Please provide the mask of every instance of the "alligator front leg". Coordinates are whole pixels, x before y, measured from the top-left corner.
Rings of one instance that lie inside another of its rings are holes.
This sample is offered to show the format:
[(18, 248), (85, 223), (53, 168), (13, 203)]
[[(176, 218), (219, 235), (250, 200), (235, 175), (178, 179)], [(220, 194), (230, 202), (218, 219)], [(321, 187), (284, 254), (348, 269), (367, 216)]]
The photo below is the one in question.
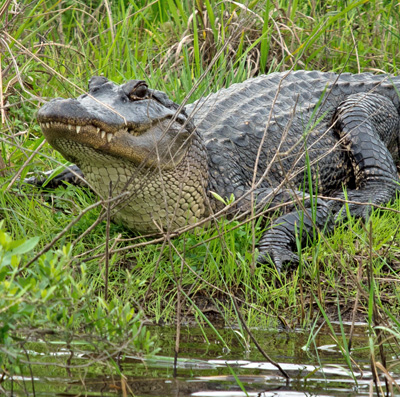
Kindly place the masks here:
[(285, 262), (297, 262), (298, 258), (293, 252), (296, 248), (296, 232), (300, 241), (303, 245), (308, 238), (313, 236), (315, 227), (329, 231), (333, 230), (334, 225), (333, 218), (337, 219), (344, 211), (343, 199), (354, 202), (348, 204), (351, 215), (367, 219), (371, 209), (371, 204), (379, 205), (385, 204), (391, 200), (400, 186), (396, 166), (388, 148), (397, 144), (400, 123), (397, 109), (389, 99), (380, 95), (371, 93), (363, 93), (349, 96), (338, 108), (333, 119), (333, 127), (337, 133), (343, 147), (348, 151), (354, 170), (356, 189), (348, 189), (345, 193), (341, 191), (334, 195), (333, 200), (325, 201), (318, 199), (316, 208), (291, 212), (278, 218), (260, 240), (259, 245), (262, 260), (270, 256), (279, 271)]
[[(267, 204), (272, 213), (276, 206), (280, 212), (284, 212), (285, 214), (277, 218), (263, 235), (258, 244), (260, 255), (258, 259), (258, 263), (266, 263), (269, 259), (273, 262), (280, 272), (283, 265), (289, 262), (298, 263), (296, 236), (303, 247), (308, 240), (313, 241), (314, 233), (318, 230), (326, 232), (332, 231), (334, 226), (334, 216), (331, 211), (328, 202), (319, 198), (311, 197), (303, 192), (289, 189), (258, 188), (253, 193), (257, 210), (262, 210)], [(252, 204), (250, 195), (245, 195), (242, 199), (239, 209), (242, 211), (248, 211)]]
[[(399, 179), (395, 163), (388, 148), (394, 147), (398, 144), (399, 126), (399, 118), (398, 111), (392, 102), (386, 97), (372, 93), (350, 95), (345, 102), (340, 104), (334, 117), (333, 122), (334, 129), (338, 134), (342, 144), (348, 151), (354, 170), (356, 190), (349, 190), (345, 193), (339, 192), (336, 197), (342, 199), (346, 198), (350, 201), (360, 202), (365, 204), (349, 203), (350, 214), (367, 219), (371, 209), (371, 204), (385, 204), (392, 199), (399, 188)], [(343, 203), (339, 201), (331, 201), (332, 211), (336, 213), (336, 219), (343, 211)]]

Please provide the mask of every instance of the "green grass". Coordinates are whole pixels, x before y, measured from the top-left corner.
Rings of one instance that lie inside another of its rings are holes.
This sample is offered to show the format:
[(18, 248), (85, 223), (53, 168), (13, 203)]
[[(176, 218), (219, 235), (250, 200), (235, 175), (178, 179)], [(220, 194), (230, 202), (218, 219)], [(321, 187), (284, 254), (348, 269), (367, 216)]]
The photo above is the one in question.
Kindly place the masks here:
[[(44, 194), (13, 179), (16, 174), (22, 179), (29, 173), (55, 168), (66, 161), (47, 144), (29, 158), (44, 141), (34, 115), (43, 102), (57, 96), (76, 96), (84, 92), (90, 75), (103, 74), (117, 83), (133, 78), (146, 80), (151, 87), (167, 92), (177, 102), (192, 101), (208, 93), (259, 74), (290, 69), (314, 69), (339, 72), (377, 72), (398, 73), (400, 13), (395, 1), (314, 1), (306, 2), (279, 0), (275, 2), (255, 0), (246, 3), (199, 1), (116, 1), (111, 4), (102, 1), (82, 2), (72, 0), (59, 3), (38, 0), (20, 2), (18, 10), (6, 1), (0, 16), (5, 22), (0, 29), (1, 63), (1, 103), (6, 106), (1, 114), (1, 153), (5, 166), (1, 178), (0, 215), (5, 229), (14, 240), (38, 238), (38, 245), (31, 251), (37, 253), (64, 230), (68, 229), (49, 251), (53, 255), (65, 245), (74, 242), (63, 269), (80, 282), (80, 266), (85, 265), (85, 287), (99, 299), (104, 297), (106, 221), (102, 221), (87, 235), (80, 237), (103, 213), (99, 207), (83, 214), (77, 223), (68, 228), (71, 222), (96, 201), (96, 197), (84, 190), (71, 186)], [(388, 207), (396, 211), (374, 211), (367, 226), (353, 220), (339, 226), (332, 235), (320, 237), (302, 252), (302, 262), (299, 268), (279, 275), (272, 266), (253, 266), (254, 243), (263, 231), (259, 221), (238, 226), (238, 221), (218, 220), (217, 227), (183, 234), (178, 238), (157, 243), (132, 234), (118, 225), (110, 225), (108, 303), (130, 304), (154, 322), (175, 322), (177, 295), (183, 300), (183, 313), (189, 313), (201, 324), (208, 324), (202, 313), (204, 301), (224, 318), (227, 323), (239, 323), (231, 299), (237, 298), (249, 326), (269, 327), (282, 323), (289, 327), (308, 326), (317, 318), (338, 318), (338, 306), (348, 319), (355, 305), (359, 316), (368, 320), (373, 307), (380, 315), (379, 325), (386, 325), (387, 312), (396, 319), (400, 309), (400, 298), (398, 270), (400, 238), (398, 229), (400, 204), (398, 200)], [(21, 256), (21, 267), (33, 257)], [(374, 300), (370, 298), (372, 285), (369, 277), (373, 277)], [(193, 87), (197, 87), (189, 99), (185, 97)], [(93, 314), (97, 308), (84, 307)], [(31, 274), (30, 267), (22, 276)], [(6, 274), (1, 282), (11, 279)], [(12, 281), (20, 284), (23, 277)]]

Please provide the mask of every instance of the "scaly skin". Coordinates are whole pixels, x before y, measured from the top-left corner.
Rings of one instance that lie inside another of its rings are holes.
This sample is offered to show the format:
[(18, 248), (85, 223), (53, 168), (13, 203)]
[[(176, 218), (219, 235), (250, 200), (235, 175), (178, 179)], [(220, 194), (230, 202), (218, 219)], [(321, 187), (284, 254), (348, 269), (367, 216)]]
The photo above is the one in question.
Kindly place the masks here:
[[(400, 88), (400, 78), (383, 75), (362, 74), (358, 75), (300, 71), (291, 73), (276, 73), (251, 79), (222, 90), (187, 107), (185, 111), (177, 113), (178, 107), (164, 93), (148, 89), (144, 82), (134, 80), (118, 86), (102, 77), (95, 77), (90, 80), (88, 94), (75, 99), (55, 99), (39, 109), (38, 120), (49, 143), (67, 159), (76, 163), (95, 190), (105, 198), (109, 196), (110, 182), (114, 196), (126, 190), (130, 192), (129, 199), (121, 203), (114, 217), (130, 228), (142, 232), (157, 232), (163, 229), (174, 230), (207, 217), (223, 205), (209, 192), (215, 192), (224, 197), (236, 196), (236, 212), (247, 211), (253, 203), (273, 205), (292, 198), (303, 200), (302, 190), (308, 191), (307, 166), (309, 161), (314, 191), (344, 199), (343, 186), (347, 189), (347, 197), (351, 200), (375, 204), (387, 203), (394, 195), (399, 183), (395, 162), (398, 158), (399, 120), (399, 98), (396, 90)], [(303, 222), (302, 242), (312, 235), (315, 227), (330, 231), (343, 204), (333, 200), (306, 200), (305, 208), (297, 210), (294, 205), (288, 206), (261, 239), (259, 246), (263, 258), (270, 256), (279, 269), (285, 261), (295, 260), (295, 234)], [(350, 209), (355, 216), (368, 217), (369, 207), (351, 204)], [(317, 207), (313, 211), (311, 201)]]

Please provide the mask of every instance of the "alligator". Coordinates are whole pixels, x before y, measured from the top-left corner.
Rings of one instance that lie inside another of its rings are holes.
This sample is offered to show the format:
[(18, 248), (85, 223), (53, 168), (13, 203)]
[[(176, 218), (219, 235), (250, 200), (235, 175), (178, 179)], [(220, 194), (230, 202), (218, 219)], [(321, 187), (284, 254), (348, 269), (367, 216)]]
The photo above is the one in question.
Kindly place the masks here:
[(113, 219), (136, 231), (143, 233), (173, 232), (198, 223), (211, 224), (230, 199), (228, 216), (264, 215), (278, 212), (258, 243), (259, 261), (272, 260), (279, 270), (287, 262), (296, 262), (298, 241), (303, 245), (318, 231), (331, 231), (342, 216), (344, 203), (347, 199), (350, 215), (367, 219), (372, 206), (385, 204), (394, 197), (399, 185), (396, 163), (399, 157), (400, 78), (389, 75), (358, 74), (311, 71), (291, 71), (259, 76), (220, 90), (186, 106), (175, 104), (165, 93), (151, 88), (142, 80), (130, 80), (119, 86), (102, 76), (91, 77), (87, 93), (75, 99), (56, 98), (48, 102), (38, 111), (37, 118), (47, 142), (81, 170), (91, 188), (103, 198), (125, 194), (114, 210)]

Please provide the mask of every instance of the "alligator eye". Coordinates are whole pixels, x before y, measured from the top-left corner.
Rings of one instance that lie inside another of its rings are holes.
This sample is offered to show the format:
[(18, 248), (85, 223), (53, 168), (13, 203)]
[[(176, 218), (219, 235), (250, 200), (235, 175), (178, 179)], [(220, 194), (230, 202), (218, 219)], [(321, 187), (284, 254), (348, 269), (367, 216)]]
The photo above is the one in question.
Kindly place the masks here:
[(122, 86), (122, 90), (125, 95), (132, 101), (145, 99), (150, 97), (150, 93), (148, 89), (148, 87), (145, 81), (141, 80), (130, 80)]
[(132, 100), (143, 99), (147, 98), (149, 93), (148, 91), (148, 87), (144, 82), (140, 82), (137, 86), (133, 87), (133, 88), (129, 94), (129, 98)]
[(133, 95), (139, 98), (144, 98), (146, 97), (148, 93), (148, 89), (147, 85), (143, 84), (142, 84), (135, 88), (136, 89), (132, 92), (132, 96)]

